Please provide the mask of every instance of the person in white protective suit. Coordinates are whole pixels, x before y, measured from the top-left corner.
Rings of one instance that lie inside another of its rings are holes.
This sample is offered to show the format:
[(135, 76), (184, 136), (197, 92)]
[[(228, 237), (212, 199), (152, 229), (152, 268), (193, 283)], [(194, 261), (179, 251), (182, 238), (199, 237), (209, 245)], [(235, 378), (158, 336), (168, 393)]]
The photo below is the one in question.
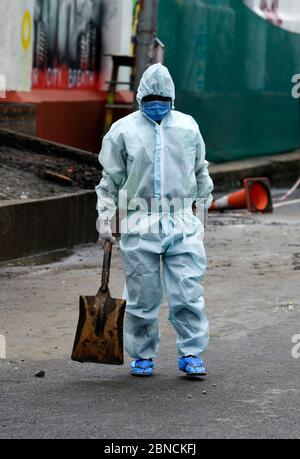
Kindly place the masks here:
[[(179, 369), (188, 375), (206, 375), (206, 370), (201, 356), (208, 346), (209, 325), (205, 313), (202, 283), (206, 268), (206, 256), (203, 243), (204, 223), (212, 200), (213, 184), (208, 172), (208, 163), (205, 159), (205, 145), (196, 122), (192, 117), (174, 110), (175, 90), (173, 81), (167, 68), (160, 64), (155, 64), (147, 69), (140, 82), (137, 97), (139, 110), (116, 122), (105, 137), (99, 159), (103, 169), (102, 179), (97, 189), (100, 239), (103, 243), (107, 240), (114, 242), (111, 224), (117, 208), (126, 213), (121, 226), (122, 238), (120, 244), (126, 278), (125, 298), (127, 302), (125, 321), (125, 347), (130, 356), (135, 359), (131, 366), (132, 375), (152, 376), (155, 360), (159, 349), (160, 337), (158, 322), (159, 309), (163, 298), (163, 284), (167, 296), (169, 307), (169, 318), (177, 333), (177, 348), (179, 356)], [(197, 211), (198, 218), (193, 211), (196, 202)], [(161, 276), (161, 260), (163, 267)]]

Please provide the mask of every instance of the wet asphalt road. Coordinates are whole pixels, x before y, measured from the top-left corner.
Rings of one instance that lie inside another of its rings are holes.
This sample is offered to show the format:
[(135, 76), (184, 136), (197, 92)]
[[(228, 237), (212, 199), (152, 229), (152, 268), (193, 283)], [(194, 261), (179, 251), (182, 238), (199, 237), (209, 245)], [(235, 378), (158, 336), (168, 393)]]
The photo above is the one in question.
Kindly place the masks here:
[[(0, 266), (1, 297), (0, 302), (0, 334), (5, 335), (7, 343), (7, 360), (0, 360), (0, 438), (152, 438), (159, 439), (184, 438), (300, 438), (300, 359), (293, 338), (300, 333), (300, 201), (290, 205), (276, 208), (274, 215), (256, 216), (240, 213), (219, 214), (211, 216), (206, 236), (206, 243), (209, 265), (205, 286), (206, 290), (207, 313), (211, 323), (211, 340), (209, 349), (205, 356), (209, 373), (206, 379), (190, 380), (177, 372), (174, 331), (167, 322), (167, 308), (164, 302), (161, 313), (162, 344), (155, 375), (152, 379), (137, 379), (130, 376), (128, 369), (129, 358), (124, 367), (108, 367), (92, 365), (81, 365), (70, 361), (70, 357), (78, 314), (78, 294), (93, 294), (98, 286), (100, 257), (98, 247), (91, 245), (77, 248), (70, 252), (25, 260)], [(119, 251), (115, 249), (111, 282), (113, 295), (120, 296), (124, 280)], [(38, 370), (44, 370), (46, 374), (41, 380), (33, 377)]]

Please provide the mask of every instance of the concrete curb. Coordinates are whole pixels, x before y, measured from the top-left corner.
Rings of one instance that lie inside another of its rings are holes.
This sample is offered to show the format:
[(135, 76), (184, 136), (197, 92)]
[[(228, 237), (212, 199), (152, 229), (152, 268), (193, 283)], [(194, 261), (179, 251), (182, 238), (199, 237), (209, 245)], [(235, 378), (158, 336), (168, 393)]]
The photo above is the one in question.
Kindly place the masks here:
[(300, 177), (300, 149), (294, 152), (278, 155), (243, 160), (219, 164), (209, 166), (210, 174), (214, 182), (216, 191), (227, 191), (231, 189), (242, 187), (242, 182), (244, 178), (261, 177), (268, 177), (270, 180), (273, 187), (290, 186)]
[(0, 142), (7, 147), (11, 147), (15, 149), (31, 151), (38, 154), (42, 154), (57, 157), (69, 158), (80, 163), (86, 163), (92, 166), (99, 167), (98, 155), (82, 150), (46, 140), (3, 129), (0, 128)]
[(97, 241), (98, 237), (96, 227), (97, 214), (96, 207), (96, 191), (87, 191), (59, 197), (28, 201), (16, 201), (0, 204), (0, 262), (19, 258), (38, 253), (72, 247), (79, 244)]

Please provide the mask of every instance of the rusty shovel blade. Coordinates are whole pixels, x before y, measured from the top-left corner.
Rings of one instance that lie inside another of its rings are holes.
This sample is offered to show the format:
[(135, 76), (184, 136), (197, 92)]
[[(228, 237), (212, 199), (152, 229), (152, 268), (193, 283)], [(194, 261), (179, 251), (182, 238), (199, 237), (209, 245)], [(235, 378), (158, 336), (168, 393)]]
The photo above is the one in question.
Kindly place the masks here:
[(80, 310), (79, 319), (72, 356), (72, 360), (80, 362), (87, 362), (111, 365), (122, 365), (124, 362), (123, 337), (123, 325), (126, 301), (112, 298), (108, 289), (109, 275), (112, 245), (107, 241), (104, 250), (104, 259), (102, 275), (102, 284), (98, 293), (96, 296), (84, 296), (80, 297)]
[(123, 323), (126, 301), (111, 298), (109, 291), (105, 294), (101, 294), (97, 296), (80, 297), (80, 314), (72, 357), (74, 361), (95, 363), (113, 365), (122, 365), (124, 362), (123, 339)]

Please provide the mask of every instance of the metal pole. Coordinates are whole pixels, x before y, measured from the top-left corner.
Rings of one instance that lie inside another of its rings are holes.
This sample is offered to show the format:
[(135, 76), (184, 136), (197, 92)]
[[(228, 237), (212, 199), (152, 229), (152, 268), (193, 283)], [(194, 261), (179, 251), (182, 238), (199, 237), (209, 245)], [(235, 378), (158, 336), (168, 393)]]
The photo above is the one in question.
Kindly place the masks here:
[(136, 74), (134, 88), (135, 94), (136, 94), (140, 80), (144, 72), (148, 67), (150, 63), (151, 56), (150, 55), (151, 48), (153, 44), (153, 41), (157, 33), (157, 10), (158, 0), (142, 0), (141, 9), (138, 28), (137, 32), (136, 61)]

